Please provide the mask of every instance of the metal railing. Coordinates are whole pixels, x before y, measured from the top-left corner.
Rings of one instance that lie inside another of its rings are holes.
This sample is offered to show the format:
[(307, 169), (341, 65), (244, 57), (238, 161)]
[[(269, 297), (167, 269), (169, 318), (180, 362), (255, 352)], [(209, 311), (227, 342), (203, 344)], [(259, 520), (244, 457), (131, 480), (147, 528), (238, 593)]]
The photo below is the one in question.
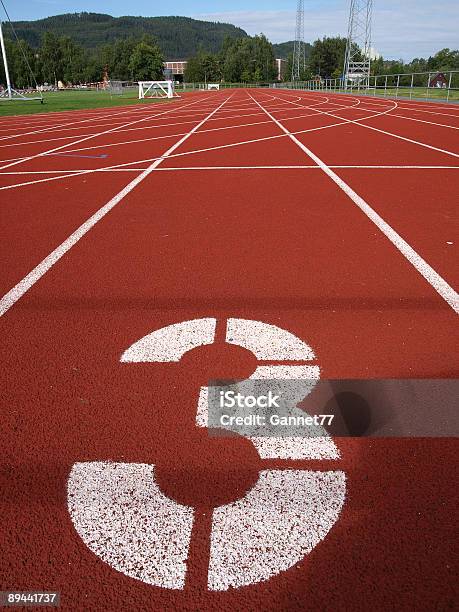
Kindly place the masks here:
[(297, 82), (274, 84), (275, 87), (301, 90), (356, 94), (361, 95), (369, 95), (383, 97), (417, 99), (451, 102), (459, 102), (459, 71), (432, 71), (430, 72), (388, 74), (371, 76), (368, 81), (357, 80), (352, 84), (345, 84), (342, 78), (335, 79), (319, 78), (303, 82)]

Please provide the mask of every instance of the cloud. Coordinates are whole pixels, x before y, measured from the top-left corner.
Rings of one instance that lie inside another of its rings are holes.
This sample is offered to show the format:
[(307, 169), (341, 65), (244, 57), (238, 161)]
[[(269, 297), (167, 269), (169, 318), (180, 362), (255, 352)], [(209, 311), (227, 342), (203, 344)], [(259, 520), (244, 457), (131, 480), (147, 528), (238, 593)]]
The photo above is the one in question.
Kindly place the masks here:
[[(387, 0), (375, 3), (373, 26), (373, 46), (386, 58), (402, 58), (406, 60), (421, 56), (426, 57), (445, 47), (459, 48), (459, 2), (455, 0), (446, 0), (434, 2), (422, 0)], [(262, 32), (275, 43), (294, 39), (295, 25), (295, 11), (279, 10), (277, 11), (232, 11), (194, 15), (195, 18), (232, 23), (240, 27), (252, 35)], [(314, 3), (305, 13), (305, 35), (308, 42), (324, 36), (346, 35), (347, 27), (349, 1)]]

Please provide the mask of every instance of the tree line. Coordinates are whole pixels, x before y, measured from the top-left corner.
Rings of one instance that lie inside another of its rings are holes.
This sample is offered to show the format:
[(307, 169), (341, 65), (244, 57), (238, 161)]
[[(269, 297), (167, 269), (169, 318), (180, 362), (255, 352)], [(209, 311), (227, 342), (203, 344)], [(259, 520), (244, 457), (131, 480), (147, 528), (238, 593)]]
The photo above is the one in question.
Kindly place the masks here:
[[(315, 41), (308, 51), (305, 68), (301, 76), (301, 80), (309, 80), (317, 76), (325, 78), (340, 78), (343, 73), (347, 39), (340, 37), (325, 37)], [(459, 50), (452, 50), (445, 48), (427, 59), (421, 58), (416, 58), (409, 62), (401, 60), (386, 60), (381, 57), (371, 62), (371, 75), (392, 74), (437, 71), (459, 70)], [(286, 76), (287, 81), (291, 78), (293, 57), (291, 53), (287, 62)]]
[(265, 35), (261, 34), (253, 37), (238, 39), (225, 38), (220, 52), (215, 54), (200, 49), (196, 55), (189, 59), (185, 73), (185, 81), (190, 82), (198, 82), (223, 81), (232, 83), (247, 82), (267, 82), (275, 80), (277, 76), (277, 70), (275, 66), (275, 58), (272, 44), (268, 40)]
[[(95, 50), (89, 50), (78, 44), (68, 36), (45, 31), (38, 46), (34, 48), (24, 40), (14, 41), (6, 37), (5, 43), (13, 86), (19, 89), (32, 88), (34, 84), (29, 65), (35, 75), (38, 84), (47, 83), (56, 86), (60, 80), (66, 84), (100, 82), (106, 72), (112, 80), (153, 80), (163, 78), (163, 66), (164, 56), (155, 38), (148, 34), (126, 37), (102, 45)], [(229, 35), (225, 38), (219, 52), (213, 54), (201, 46), (195, 55), (189, 59), (185, 74), (186, 82), (270, 82), (278, 78), (273, 46), (264, 34), (252, 37), (234, 38)], [(340, 37), (325, 37), (314, 42), (308, 49), (305, 68), (301, 76), (302, 80), (308, 80), (315, 77), (338, 78), (342, 75), (347, 39)], [(408, 63), (380, 58), (372, 62), (372, 74), (390, 74), (435, 71), (459, 70), (459, 50), (444, 49), (429, 58), (416, 58)], [(292, 55), (289, 56), (285, 73), (285, 80), (290, 80), (292, 69)], [(2, 64), (0, 70), (0, 83), (6, 83)]]
[[(154, 38), (146, 34), (138, 38), (132, 37), (118, 40), (113, 43), (103, 45), (95, 52), (87, 51), (67, 36), (58, 36), (52, 32), (45, 32), (39, 47), (34, 50), (25, 40), (13, 41), (5, 38), (5, 43), (10, 75), (13, 86), (19, 89), (33, 88), (35, 84), (31, 70), (39, 85), (47, 83), (56, 87), (59, 81), (66, 84), (76, 84), (100, 82), (106, 73), (113, 80), (154, 80), (162, 78), (164, 57)], [(0, 82), (5, 83), (3, 62), (0, 67)]]

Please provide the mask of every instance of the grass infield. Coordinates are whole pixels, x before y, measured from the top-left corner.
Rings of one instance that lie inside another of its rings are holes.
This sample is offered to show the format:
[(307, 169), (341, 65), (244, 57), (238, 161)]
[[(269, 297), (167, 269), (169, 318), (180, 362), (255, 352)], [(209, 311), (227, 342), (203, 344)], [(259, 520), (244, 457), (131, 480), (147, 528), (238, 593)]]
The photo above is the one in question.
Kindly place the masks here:
[(138, 100), (137, 91), (131, 90), (121, 95), (112, 95), (108, 92), (104, 91), (62, 91), (43, 93), (44, 101), (42, 105), (39, 100), (26, 100), (0, 101), (0, 116), (17, 115), (21, 115), (97, 108), (106, 108), (131, 105), (136, 104), (150, 104), (167, 103), (171, 101), (165, 98)]

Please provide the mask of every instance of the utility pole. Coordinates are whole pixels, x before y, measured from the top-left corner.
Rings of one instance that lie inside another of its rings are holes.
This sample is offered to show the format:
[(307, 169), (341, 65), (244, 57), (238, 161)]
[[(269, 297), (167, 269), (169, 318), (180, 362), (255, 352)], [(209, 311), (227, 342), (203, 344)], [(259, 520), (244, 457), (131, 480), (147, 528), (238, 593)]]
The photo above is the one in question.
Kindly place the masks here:
[(298, 0), (295, 40), (293, 57), (292, 76), (292, 81), (299, 81), (306, 65), (305, 47), (304, 10), (304, 0)]
[(5, 46), (2, 28), (2, 23), (0, 20), (0, 40), (1, 50), (3, 58), (3, 61), (6, 79), (7, 89), (7, 98), (12, 101), (12, 93), (11, 84), (8, 66)]

